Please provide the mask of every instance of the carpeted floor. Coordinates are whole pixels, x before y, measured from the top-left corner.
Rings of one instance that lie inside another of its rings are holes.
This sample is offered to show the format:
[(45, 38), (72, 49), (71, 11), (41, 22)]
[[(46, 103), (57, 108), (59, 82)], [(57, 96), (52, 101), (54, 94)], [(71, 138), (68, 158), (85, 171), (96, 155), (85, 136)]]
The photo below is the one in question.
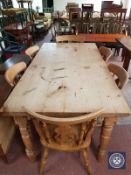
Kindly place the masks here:
[[(90, 161), (92, 166), (93, 172), (94, 175), (130, 175), (131, 173), (131, 145), (130, 147), (131, 139), (131, 125), (126, 125), (124, 126), (117, 126), (115, 127), (113, 132), (111, 141), (108, 150), (108, 152), (125, 152), (126, 154), (126, 168), (124, 169), (109, 169), (108, 166), (108, 162), (107, 155), (103, 162), (98, 162), (95, 157), (95, 147), (91, 148), (90, 151)], [(24, 147), (20, 138), (20, 136), (18, 132), (17, 132), (16, 136), (14, 139), (9, 152), (7, 156), (8, 156), (9, 163), (7, 164), (0, 160), (0, 175), (38, 175), (38, 169), (40, 161), (40, 157), (35, 163), (31, 163), (26, 156), (24, 152)], [(79, 153), (67, 153), (52, 151), (50, 151), (48, 160), (43, 174), (48, 175), (85, 175), (87, 174), (82, 163), (82, 158)], [(93, 145), (97, 146), (99, 142), (99, 138), (100, 130), (98, 127), (97, 129), (95, 129), (94, 137), (93, 137), (95, 141)], [(40, 152), (40, 148), (38, 140), (36, 140), (36, 141), (37, 146)]]

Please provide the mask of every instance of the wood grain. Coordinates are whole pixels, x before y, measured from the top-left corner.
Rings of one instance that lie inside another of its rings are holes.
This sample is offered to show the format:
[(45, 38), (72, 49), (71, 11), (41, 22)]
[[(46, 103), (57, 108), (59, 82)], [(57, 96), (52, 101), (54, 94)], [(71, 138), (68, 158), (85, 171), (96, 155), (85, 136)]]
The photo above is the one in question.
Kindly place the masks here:
[(97, 109), (104, 108), (104, 115), (110, 116), (114, 114), (118, 116), (128, 115), (130, 112), (128, 105), (122, 93), (118, 88), (113, 80), (111, 75), (107, 68), (106, 64), (103, 60), (95, 44), (77, 43), (45, 43), (26, 71), (21, 79), (12, 92), (9, 97), (6, 101), (3, 108), (3, 113), (16, 115), (23, 116), (25, 107), (33, 111), (43, 113), (58, 113), (56, 114), (65, 113), (84, 113), (96, 111)]
[(121, 39), (121, 38), (123, 39), (128, 37), (124, 34), (79, 34), (77, 35), (64, 35), (56, 36), (56, 41), (60, 42), (61, 41), (72, 41), (87, 42), (96, 42), (94, 43), (101, 42), (115, 42), (113, 43), (117, 42), (117, 39)]

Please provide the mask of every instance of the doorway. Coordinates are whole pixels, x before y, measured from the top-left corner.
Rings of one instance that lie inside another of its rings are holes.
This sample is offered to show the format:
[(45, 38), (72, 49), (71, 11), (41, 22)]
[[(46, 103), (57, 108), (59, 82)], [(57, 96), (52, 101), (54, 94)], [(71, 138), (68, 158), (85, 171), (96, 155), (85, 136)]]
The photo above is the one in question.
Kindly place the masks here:
[(53, 0), (42, 0), (43, 4), (43, 11), (46, 12), (53, 12), (54, 6)]

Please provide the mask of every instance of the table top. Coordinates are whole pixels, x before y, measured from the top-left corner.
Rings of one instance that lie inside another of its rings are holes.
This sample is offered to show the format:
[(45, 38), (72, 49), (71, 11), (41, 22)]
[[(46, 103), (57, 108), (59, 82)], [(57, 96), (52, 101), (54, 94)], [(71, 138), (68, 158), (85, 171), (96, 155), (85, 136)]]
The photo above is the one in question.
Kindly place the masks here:
[(131, 52), (131, 37), (128, 36), (127, 38), (121, 38), (117, 39), (123, 46)]
[(91, 42), (116, 42), (116, 39), (122, 38), (126, 38), (127, 36), (124, 34), (86, 34), (85, 38), (86, 36), (86, 41)]
[[(76, 38), (80, 38), (80, 40), (83, 40), (85, 42), (95, 42), (93, 43), (102, 42), (108, 42), (106, 43), (110, 42), (112, 43), (113, 41), (114, 43), (117, 42), (117, 39), (124, 38), (128, 37), (124, 34), (79, 34), (77, 35), (72, 35), (72, 37)], [(67, 35), (66, 35), (67, 37), (69, 36)]]
[(56, 114), (82, 113), (91, 112), (104, 107), (104, 115), (110, 116), (113, 115), (121, 116), (130, 114), (130, 110), (126, 101), (122, 93), (118, 88), (115, 83), (110, 73), (107, 68), (107, 64), (103, 60), (95, 44), (87, 43), (45, 43), (40, 50), (10, 95), (6, 101), (3, 106), (3, 114), (22, 116), (25, 115), (25, 107), (36, 112), (47, 113), (52, 114)]

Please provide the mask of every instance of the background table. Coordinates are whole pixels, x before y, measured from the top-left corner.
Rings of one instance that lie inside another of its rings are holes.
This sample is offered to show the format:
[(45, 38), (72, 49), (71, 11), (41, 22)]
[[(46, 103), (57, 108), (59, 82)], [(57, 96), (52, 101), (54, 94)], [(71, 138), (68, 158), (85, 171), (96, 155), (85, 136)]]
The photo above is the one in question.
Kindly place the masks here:
[(116, 39), (122, 38), (126, 38), (127, 36), (124, 34), (79, 34), (79, 35), (84, 37), (85, 39), (85, 41), (90, 42), (95, 42), (95, 43), (99, 42), (110, 43), (108, 42), (115, 43), (118, 41)]
[(124, 52), (123, 57), (124, 55), (124, 60), (123, 67), (126, 68), (124, 69), (128, 71), (130, 61), (131, 57), (131, 38), (129, 37), (125, 38), (121, 38), (117, 39), (121, 44), (123, 46)]
[(15, 116), (16, 121), (19, 126), (22, 137), (26, 147), (26, 152), (31, 160), (35, 157), (31, 140), (30, 135), (27, 128), (27, 118), (22, 116), (28, 116), (25, 112), (25, 107), (31, 110), (45, 114), (55, 116), (68, 116), (73, 114), (77, 115), (89, 112), (92, 112), (101, 108), (104, 108), (103, 117), (105, 118), (101, 134), (99, 151), (98, 156), (99, 160), (102, 159), (106, 152), (107, 147), (111, 134), (114, 125), (118, 117), (122, 117), (126, 116), (131, 113), (127, 103), (124, 98), (121, 91), (119, 90), (107, 68), (106, 64), (103, 60), (95, 44), (77, 43), (45, 43), (42, 47), (37, 55), (26, 71), (24, 75), (14, 89), (5, 103), (3, 107), (1, 115)]

